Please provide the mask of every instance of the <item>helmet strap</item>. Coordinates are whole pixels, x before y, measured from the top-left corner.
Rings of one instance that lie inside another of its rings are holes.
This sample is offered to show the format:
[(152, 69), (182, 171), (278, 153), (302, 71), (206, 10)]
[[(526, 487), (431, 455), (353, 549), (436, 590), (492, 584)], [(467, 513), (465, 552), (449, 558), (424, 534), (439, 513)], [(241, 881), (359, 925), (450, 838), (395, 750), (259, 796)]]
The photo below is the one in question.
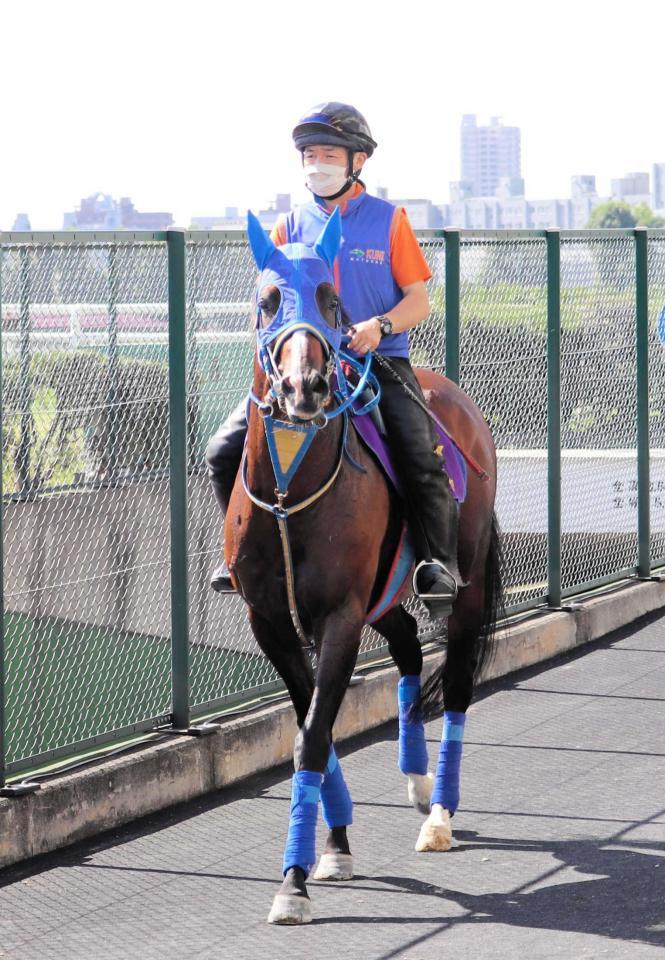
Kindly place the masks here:
[[(347, 178), (341, 189), (334, 194), (324, 197), (314, 194), (313, 195), (316, 199), (324, 201), (335, 200), (344, 194), (355, 182), (360, 182), (364, 187), (364, 183), (359, 179), (361, 170), (353, 171), (353, 160), (356, 152), (350, 148), (347, 148)], [(304, 165), (304, 152), (305, 148), (301, 148), (301, 159)]]

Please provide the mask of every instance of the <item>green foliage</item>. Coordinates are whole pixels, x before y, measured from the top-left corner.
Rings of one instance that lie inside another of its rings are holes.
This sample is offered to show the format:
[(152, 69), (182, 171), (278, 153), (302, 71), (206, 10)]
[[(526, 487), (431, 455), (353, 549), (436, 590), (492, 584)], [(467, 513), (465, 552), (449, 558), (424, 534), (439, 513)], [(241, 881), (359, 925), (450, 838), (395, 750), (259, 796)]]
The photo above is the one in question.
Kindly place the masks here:
[(611, 199), (599, 205), (593, 209), (586, 227), (592, 229), (629, 228), (636, 226), (636, 218), (633, 209), (624, 201), (619, 201)]
[(655, 228), (665, 226), (665, 218), (654, 214), (650, 208), (645, 202), (634, 206), (633, 211), (636, 221), (636, 225)]
[[(12, 357), (3, 363), (3, 404), (4, 490), (33, 495), (54, 486), (132, 476), (146, 470), (160, 470), (168, 468), (169, 448), (168, 363), (156, 360), (121, 358), (112, 366), (105, 354), (90, 350), (35, 353), (31, 359), (28, 378), (21, 377), (19, 361)], [(192, 389), (188, 412), (190, 432), (195, 433), (198, 421), (198, 391)]]
[(637, 226), (653, 227), (653, 228), (665, 226), (665, 218), (654, 214), (646, 203), (640, 203), (632, 207), (624, 201), (609, 200), (594, 208), (587, 224), (587, 228), (592, 229), (619, 228), (631, 228)]

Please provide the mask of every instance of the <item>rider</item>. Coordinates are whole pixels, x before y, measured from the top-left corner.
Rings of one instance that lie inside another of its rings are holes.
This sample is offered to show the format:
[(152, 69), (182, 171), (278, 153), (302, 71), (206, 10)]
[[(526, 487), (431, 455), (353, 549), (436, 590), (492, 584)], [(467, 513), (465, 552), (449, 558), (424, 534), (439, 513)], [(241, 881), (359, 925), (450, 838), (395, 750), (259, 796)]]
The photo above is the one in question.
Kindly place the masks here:
[[(292, 242), (314, 243), (328, 217), (338, 205), (342, 216), (343, 245), (335, 263), (334, 280), (352, 322), (349, 349), (361, 356), (372, 350), (387, 358), (394, 371), (422, 398), (422, 392), (409, 361), (408, 330), (429, 316), (429, 299), (425, 283), (432, 276), (404, 210), (368, 194), (358, 175), (376, 147), (365, 119), (356, 108), (335, 101), (314, 106), (293, 129), (294, 144), (301, 153), (306, 184), (314, 199), (279, 219), (270, 236), (277, 245)], [(461, 579), (457, 567), (457, 506), (435, 447), (437, 443), (430, 419), (418, 404), (409, 398), (393, 374), (375, 361), (372, 368), (381, 385), (381, 409), (404, 492), (419, 563), (415, 590), (427, 605), (428, 599), (439, 607), (453, 601)], [(247, 425), (244, 400), (209, 441), (206, 456), (212, 485), (223, 513), (226, 509), (240, 462)], [(227, 569), (224, 563), (213, 573), (211, 586), (220, 593), (233, 590)]]

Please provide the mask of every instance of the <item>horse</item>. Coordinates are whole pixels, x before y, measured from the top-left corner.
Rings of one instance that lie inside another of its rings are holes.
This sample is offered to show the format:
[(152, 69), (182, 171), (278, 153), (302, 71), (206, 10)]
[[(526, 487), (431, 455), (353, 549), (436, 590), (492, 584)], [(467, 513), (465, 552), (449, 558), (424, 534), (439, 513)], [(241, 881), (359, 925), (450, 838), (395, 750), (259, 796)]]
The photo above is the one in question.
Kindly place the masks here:
[[(226, 514), (224, 529), (225, 558), (235, 587), (245, 602), (254, 638), (284, 682), (295, 710), (299, 731), (295, 740), (290, 818), (282, 868), (283, 878), (268, 917), (270, 923), (303, 924), (313, 919), (306, 881), (316, 862), (315, 831), (320, 801), (329, 833), (314, 879), (350, 880), (354, 874), (347, 830), (352, 821), (352, 803), (333, 744), (332, 727), (353, 673), (367, 614), (381, 592), (403, 533), (402, 500), (350, 424), (349, 408), (371, 381), (371, 354), (358, 363), (359, 384), (339, 389), (346, 376), (341, 368), (343, 308), (333, 282), (333, 265), (341, 240), (341, 221), (337, 210), (327, 221), (315, 245), (275, 246), (250, 211), (247, 236), (258, 268), (255, 323), (257, 341), (244, 454)], [(459, 591), (448, 622), (447, 656), (421, 688), (423, 661), (416, 620), (403, 606), (409, 584), (373, 625), (386, 642), (399, 672), (399, 769), (407, 776), (409, 801), (426, 816), (415, 849), (445, 851), (453, 844), (450, 820), (459, 803), (459, 772), (465, 715), (473, 694), (474, 681), (490, 643), (501, 598), (500, 541), (494, 513), (496, 457), (490, 430), (480, 410), (456, 384), (430, 370), (416, 372), (431, 409), (479, 469), (469, 472), (466, 497), (459, 511), (458, 565), (465, 584)], [(423, 720), (443, 711), (444, 724), (436, 775), (429, 772)], [(315, 673), (307, 646), (315, 648), (317, 665)]]

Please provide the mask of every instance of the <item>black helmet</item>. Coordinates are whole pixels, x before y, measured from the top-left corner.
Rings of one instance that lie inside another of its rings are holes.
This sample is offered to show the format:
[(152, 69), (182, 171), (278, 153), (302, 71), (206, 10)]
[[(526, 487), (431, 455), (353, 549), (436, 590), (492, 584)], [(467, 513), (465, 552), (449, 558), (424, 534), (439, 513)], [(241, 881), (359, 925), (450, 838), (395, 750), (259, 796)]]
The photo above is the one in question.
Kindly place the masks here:
[(337, 102), (326, 102), (315, 106), (302, 117), (294, 129), (292, 134), (295, 145), (301, 152), (306, 146), (317, 145), (333, 145), (343, 147), (352, 152), (364, 152), (369, 158), (378, 144), (373, 139), (368, 125), (362, 114), (353, 106)]

